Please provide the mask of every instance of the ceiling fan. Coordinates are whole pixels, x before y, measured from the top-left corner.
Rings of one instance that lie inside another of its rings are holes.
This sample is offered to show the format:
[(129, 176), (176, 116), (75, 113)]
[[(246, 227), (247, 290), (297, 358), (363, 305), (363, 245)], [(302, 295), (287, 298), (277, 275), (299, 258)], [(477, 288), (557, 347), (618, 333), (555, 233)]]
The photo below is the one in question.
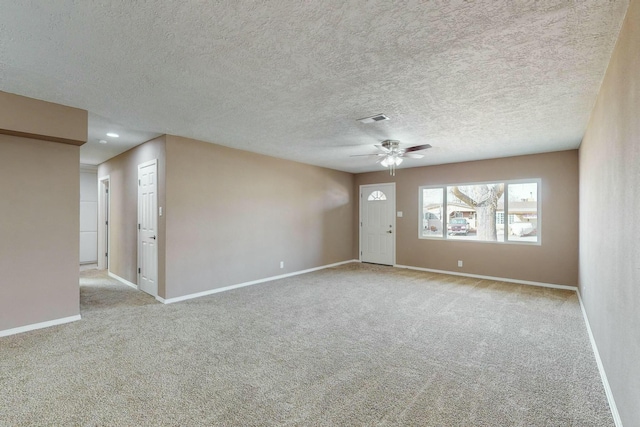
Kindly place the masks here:
[(376, 163), (380, 163), (383, 167), (389, 167), (390, 175), (395, 176), (395, 170), (402, 162), (404, 158), (420, 158), (425, 157), (421, 154), (413, 153), (433, 147), (429, 144), (418, 145), (406, 148), (400, 148), (400, 141), (394, 140), (385, 140), (379, 145), (375, 145), (381, 152), (375, 154), (353, 155), (350, 157), (363, 156), (374, 156), (378, 157)]

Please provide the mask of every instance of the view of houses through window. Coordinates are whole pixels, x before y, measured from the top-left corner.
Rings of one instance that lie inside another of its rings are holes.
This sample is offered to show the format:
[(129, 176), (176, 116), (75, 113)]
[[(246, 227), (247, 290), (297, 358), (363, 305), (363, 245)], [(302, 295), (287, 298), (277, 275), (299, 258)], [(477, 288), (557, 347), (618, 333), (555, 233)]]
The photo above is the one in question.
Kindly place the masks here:
[(422, 212), (420, 219), (420, 238), (440, 238), (462, 240), (506, 242), (520, 242), (539, 243), (539, 225), (538, 220), (540, 211), (539, 198), (540, 181), (535, 179), (524, 181), (512, 181), (459, 185), (420, 187), (420, 204)]

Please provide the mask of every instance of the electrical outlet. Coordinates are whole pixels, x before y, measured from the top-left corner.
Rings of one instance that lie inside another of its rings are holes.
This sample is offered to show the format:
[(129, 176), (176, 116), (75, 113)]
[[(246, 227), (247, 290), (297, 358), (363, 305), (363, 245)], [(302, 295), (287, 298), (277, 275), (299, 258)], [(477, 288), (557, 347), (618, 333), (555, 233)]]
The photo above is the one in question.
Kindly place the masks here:
[(281, 261), (280, 264), (280, 268), (283, 269), (284, 267), (284, 261)]
[(458, 260), (458, 267), (463, 267), (463, 262), (462, 260)]

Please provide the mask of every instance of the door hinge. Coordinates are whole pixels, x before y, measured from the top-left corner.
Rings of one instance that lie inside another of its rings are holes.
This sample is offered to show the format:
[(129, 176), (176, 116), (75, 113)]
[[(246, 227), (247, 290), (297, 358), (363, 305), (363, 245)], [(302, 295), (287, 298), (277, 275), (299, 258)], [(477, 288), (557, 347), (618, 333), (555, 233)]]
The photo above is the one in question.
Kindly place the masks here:
[(141, 272), (141, 268), (138, 268), (138, 274), (142, 273)]
[(108, 252), (106, 252), (105, 255), (105, 257), (108, 257)]
[(108, 188), (107, 190), (106, 188), (105, 193), (108, 194), (109, 192)]
[(139, 187), (141, 184), (141, 180), (139, 180)]
[(141, 228), (141, 226), (139, 223), (138, 225), (138, 230), (142, 229)]
[(108, 221), (105, 221), (105, 225), (108, 225)]

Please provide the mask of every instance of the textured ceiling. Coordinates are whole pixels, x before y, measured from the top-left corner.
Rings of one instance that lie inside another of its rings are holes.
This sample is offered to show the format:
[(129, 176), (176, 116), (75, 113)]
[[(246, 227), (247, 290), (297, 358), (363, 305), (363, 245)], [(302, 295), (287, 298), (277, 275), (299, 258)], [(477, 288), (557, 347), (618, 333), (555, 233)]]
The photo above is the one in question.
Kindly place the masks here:
[[(125, 127), (93, 113), (89, 113), (88, 122), (88, 141), (80, 149), (80, 164), (97, 165), (125, 151), (142, 143), (150, 140), (160, 135), (159, 133), (135, 130), (129, 127)], [(116, 138), (108, 136), (107, 133), (115, 133), (119, 136)], [(106, 144), (99, 143), (106, 140)]]
[[(311, 2), (230, 0), (222, 1), (169, 1), (0, 0), (0, 90), (82, 108), (121, 127), (190, 137), (224, 145), (351, 172), (360, 172), (380, 169), (371, 158), (348, 156), (375, 152), (373, 145), (384, 139), (398, 139), (407, 145), (432, 144), (423, 159), (406, 159), (402, 166), (407, 167), (577, 148), (581, 140), (628, 5), (628, 0), (478, 1), (355, 1), (333, 0)], [(355, 119), (383, 112), (392, 120), (367, 125), (356, 123)]]

